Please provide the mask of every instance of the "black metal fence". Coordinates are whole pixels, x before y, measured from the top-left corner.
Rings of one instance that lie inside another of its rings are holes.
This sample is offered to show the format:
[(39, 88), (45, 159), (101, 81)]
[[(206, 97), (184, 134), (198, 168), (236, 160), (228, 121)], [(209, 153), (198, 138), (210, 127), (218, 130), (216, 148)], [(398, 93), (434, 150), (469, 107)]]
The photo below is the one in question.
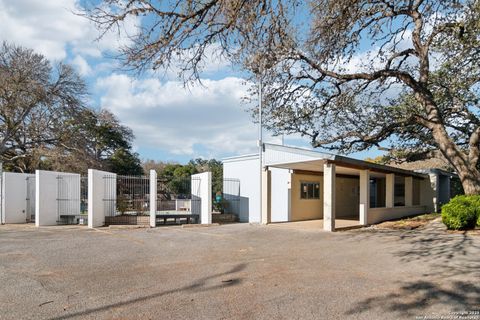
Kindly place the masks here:
[(150, 208), (150, 193), (149, 176), (128, 176), (116, 175), (116, 200), (115, 215), (148, 215)]
[(212, 195), (213, 197), (212, 204), (213, 208), (212, 209), (214, 213), (223, 213), (239, 215), (240, 207), (240, 179), (223, 178), (222, 190), (217, 192), (213, 189)]
[(88, 214), (88, 177), (86, 176), (81, 176), (80, 185), (80, 214), (84, 215)]
[(80, 210), (81, 178), (79, 175), (69, 175), (57, 175), (57, 223), (62, 224), (77, 224), (79, 219)]
[(196, 202), (201, 200), (197, 197), (192, 196), (192, 182), (194, 190), (196, 185), (199, 185), (199, 178), (184, 177), (186, 178), (177, 178), (169, 180), (159, 178), (157, 181), (157, 212), (161, 213), (164, 212), (191, 212), (192, 208), (196, 207)]

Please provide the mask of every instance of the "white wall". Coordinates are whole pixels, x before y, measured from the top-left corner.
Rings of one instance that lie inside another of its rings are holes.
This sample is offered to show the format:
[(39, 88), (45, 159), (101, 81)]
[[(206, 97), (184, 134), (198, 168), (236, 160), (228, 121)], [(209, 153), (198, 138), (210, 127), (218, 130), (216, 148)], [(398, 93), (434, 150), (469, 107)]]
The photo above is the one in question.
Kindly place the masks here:
[(192, 214), (200, 214), (200, 224), (212, 224), (212, 176), (211, 172), (206, 172), (197, 174), (191, 176), (192, 181), (191, 186), (192, 200), (198, 203), (198, 199), (200, 202), (200, 210), (198, 210), (198, 206), (193, 205), (192, 210)]
[[(36, 170), (35, 189), (36, 196), (35, 209), (35, 223), (37, 227), (41, 226), (56, 225), (60, 214), (67, 213), (71, 215), (80, 215), (80, 175), (78, 174), (50, 171)], [(61, 211), (59, 212), (59, 201), (57, 200), (59, 196), (59, 183), (62, 190), (63, 190), (60, 195), (63, 199), (70, 199), (64, 203), (60, 204)], [(57, 178), (65, 178), (60, 180)]]
[(242, 222), (249, 222), (260, 223), (261, 219), (260, 214), (260, 169), (258, 156), (251, 156), (247, 157), (241, 157), (234, 159), (224, 160), (223, 165), (223, 175), (224, 179), (232, 178), (232, 179), (240, 179), (240, 205), (239, 220)]
[(292, 175), (289, 170), (285, 169), (274, 168), (270, 168), (271, 172), (271, 222), (285, 222), (291, 220), (291, 200), (292, 202), (291, 187), (292, 183), (291, 178)]
[(28, 177), (33, 177), (36, 175), (30, 174), (17, 173), (3, 172), (2, 185), (3, 194), (1, 202), (3, 215), (2, 219), (2, 223), (26, 223), (27, 221), (27, 180)]
[[(88, 172), (88, 227), (93, 228), (105, 225), (105, 215), (114, 213), (115, 208), (116, 188), (116, 174), (104, 171), (89, 169)], [(104, 199), (109, 199), (109, 203), (105, 203)]]

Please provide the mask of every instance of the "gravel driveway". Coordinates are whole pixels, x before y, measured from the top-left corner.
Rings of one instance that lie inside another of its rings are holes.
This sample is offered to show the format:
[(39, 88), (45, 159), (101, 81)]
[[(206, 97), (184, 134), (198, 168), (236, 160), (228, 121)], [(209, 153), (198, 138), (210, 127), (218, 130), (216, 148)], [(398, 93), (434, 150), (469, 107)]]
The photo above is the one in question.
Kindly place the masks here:
[(445, 234), (437, 221), (423, 229), (408, 231), (363, 229), (332, 233), (315, 230), (306, 230), (244, 224), (236, 224), (201, 228), (162, 227), (154, 229), (90, 229), (66, 226), (37, 228), (30, 225), (0, 225), (0, 319), (110, 319), (115, 318), (174, 319), (413, 319), (480, 310), (480, 237), (461, 234)]

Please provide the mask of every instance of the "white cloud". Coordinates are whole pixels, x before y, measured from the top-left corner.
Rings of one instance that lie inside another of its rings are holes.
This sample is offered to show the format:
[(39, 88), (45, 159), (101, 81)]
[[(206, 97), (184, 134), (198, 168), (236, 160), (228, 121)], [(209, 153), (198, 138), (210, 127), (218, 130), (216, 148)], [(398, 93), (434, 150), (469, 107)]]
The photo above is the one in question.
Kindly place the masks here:
[[(79, 0), (39, 0), (0, 0), (0, 41), (6, 41), (25, 46), (43, 54), (48, 58), (54, 60), (61, 60), (67, 58), (67, 47), (71, 48), (74, 53), (101, 58), (103, 51), (115, 50), (120, 45), (127, 44), (130, 39), (123, 34), (118, 35), (114, 32), (109, 32), (99, 41), (95, 41), (99, 34), (92, 23), (84, 17), (78, 16), (73, 12), (80, 12)], [(125, 28), (129, 34), (134, 34), (138, 23), (133, 18), (125, 22)]]
[(77, 69), (80, 75), (85, 76), (87, 76), (91, 74), (92, 73), (92, 69), (88, 63), (82, 56), (78, 55), (70, 62), (77, 68)]
[[(223, 55), (221, 53), (221, 46), (217, 43), (212, 43), (214, 44), (207, 45), (202, 59), (198, 64), (199, 72), (201, 77), (208, 75), (214, 74), (218, 72), (225, 71), (228, 67), (232, 66), (231, 62)], [(172, 80), (177, 79), (180, 74), (182, 69), (185, 65), (185, 62), (193, 59), (196, 49), (186, 49), (184, 50), (180, 50), (175, 54), (174, 54), (170, 65), (168, 69), (161, 68), (157, 70), (149, 70), (148, 74), (155, 77), (160, 77), (167, 80)]]
[(124, 74), (114, 74), (97, 80), (97, 88), (105, 93), (101, 99), (101, 107), (108, 109), (118, 116), (121, 121), (133, 129), (136, 136), (136, 144), (143, 147), (156, 148), (171, 154), (195, 156), (206, 155), (220, 157), (225, 155), (234, 154), (250, 153), (256, 151), (256, 144), (257, 130), (240, 99), (246, 94), (247, 87), (243, 85), (244, 79), (230, 77), (219, 80), (203, 80), (204, 86), (197, 86), (185, 89), (180, 82), (170, 81), (163, 83), (155, 78), (136, 80)]

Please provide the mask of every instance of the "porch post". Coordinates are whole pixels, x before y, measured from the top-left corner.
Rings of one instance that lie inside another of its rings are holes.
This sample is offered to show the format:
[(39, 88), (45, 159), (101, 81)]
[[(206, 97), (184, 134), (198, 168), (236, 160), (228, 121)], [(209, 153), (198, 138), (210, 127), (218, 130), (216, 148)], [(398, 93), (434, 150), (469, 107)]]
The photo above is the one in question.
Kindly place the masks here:
[(387, 208), (393, 208), (394, 206), (394, 191), (395, 175), (393, 174), (386, 174), (386, 201), (385, 203)]
[(335, 164), (331, 163), (324, 163), (324, 190), (323, 219), (323, 225), (325, 231), (335, 231)]
[(410, 177), (405, 177), (405, 205), (406, 207), (410, 207), (413, 206), (413, 177), (409, 176)]
[(360, 225), (367, 225), (368, 223), (369, 195), (370, 197), (370, 175), (369, 170), (361, 170), (360, 173), (360, 182), (359, 180), (360, 188), (359, 211), (359, 221)]
[(271, 171), (267, 169), (266, 170), (262, 170), (262, 201), (261, 222), (262, 224), (266, 224), (271, 223)]
[(149, 180), (150, 186), (150, 217), (149, 221), (150, 227), (156, 227), (156, 223), (157, 203), (157, 174), (155, 170), (150, 170), (150, 176)]

